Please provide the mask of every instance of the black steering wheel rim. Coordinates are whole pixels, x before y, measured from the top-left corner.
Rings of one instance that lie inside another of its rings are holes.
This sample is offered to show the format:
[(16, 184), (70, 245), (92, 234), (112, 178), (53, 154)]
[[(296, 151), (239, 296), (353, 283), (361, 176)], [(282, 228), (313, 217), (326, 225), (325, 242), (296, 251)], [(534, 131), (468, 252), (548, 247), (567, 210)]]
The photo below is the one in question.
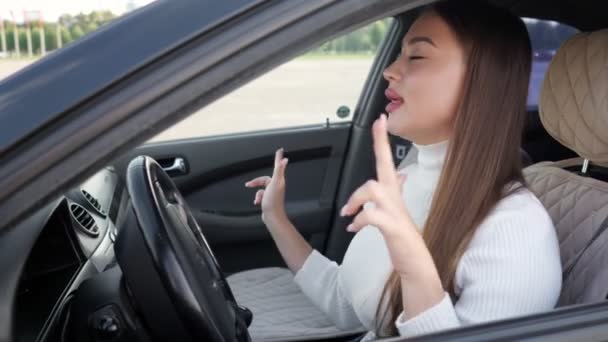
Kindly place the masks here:
[(126, 177), (132, 208), (130, 223), (120, 229), (115, 248), (117, 260), (122, 269), (128, 287), (153, 336), (163, 339), (185, 338), (189, 340), (231, 341), (238, 340), (248, 340), (247, 332), (239, 321), (236, 302), (219, 266), (187, 204), (171, 179), (154, 159), (146, 156), (140, 156), (133, 159), (128, 166)]

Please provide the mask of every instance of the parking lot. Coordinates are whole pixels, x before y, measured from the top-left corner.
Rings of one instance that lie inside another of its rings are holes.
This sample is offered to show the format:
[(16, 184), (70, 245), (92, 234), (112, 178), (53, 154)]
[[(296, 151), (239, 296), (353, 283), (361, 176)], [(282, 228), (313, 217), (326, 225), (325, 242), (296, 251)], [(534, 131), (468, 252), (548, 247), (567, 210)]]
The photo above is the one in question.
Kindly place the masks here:
[[(339, 106), (346, 105), (353, 111), (372, 61), (372, 57), (349, 57), (345, 58), (335, 57), (324, 58), (316, 57), (297, 58), (275, 69), (202, 109), (152, 139), (154, 141), (213, 135), (310, 124), (324, 124), (328, 117), (332, 122), (342, 120), (335, 114)], [(0, 79), (28, 65), (32, 61), (20, 60), (5, 60), (0, 62)]]

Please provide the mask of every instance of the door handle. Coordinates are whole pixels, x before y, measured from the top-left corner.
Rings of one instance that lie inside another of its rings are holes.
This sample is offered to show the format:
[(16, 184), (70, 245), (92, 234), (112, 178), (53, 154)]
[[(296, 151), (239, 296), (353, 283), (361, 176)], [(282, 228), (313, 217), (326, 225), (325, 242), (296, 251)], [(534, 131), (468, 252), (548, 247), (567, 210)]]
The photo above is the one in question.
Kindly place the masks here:
[(162, 167), (165, 172), (169, 175), (182, 175), (186, 174), (187, 170), (186, 164), (184, 158), (178, 157), (174, 158), (174, 159), (172, 164), (167, 166)]

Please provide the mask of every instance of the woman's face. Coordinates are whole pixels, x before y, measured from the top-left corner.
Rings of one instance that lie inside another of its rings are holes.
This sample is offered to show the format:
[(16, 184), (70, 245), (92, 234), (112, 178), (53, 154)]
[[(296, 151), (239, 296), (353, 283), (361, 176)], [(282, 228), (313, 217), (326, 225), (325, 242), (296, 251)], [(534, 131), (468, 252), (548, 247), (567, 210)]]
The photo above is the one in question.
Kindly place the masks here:
[(433, 12), (427, 12), (417, 19), (403, 38), (401, 54), (382, 74), (389, 83), (386, 95), (390, 102), (386, 109), (388, 116), (388, 129), (390, 133), (422, 145), (440, 142), (450, 138), (453, 126), (453, 121), (461, 95), (466, 69), (466, 55), (465, 50), (456, 35), (444, 20)]

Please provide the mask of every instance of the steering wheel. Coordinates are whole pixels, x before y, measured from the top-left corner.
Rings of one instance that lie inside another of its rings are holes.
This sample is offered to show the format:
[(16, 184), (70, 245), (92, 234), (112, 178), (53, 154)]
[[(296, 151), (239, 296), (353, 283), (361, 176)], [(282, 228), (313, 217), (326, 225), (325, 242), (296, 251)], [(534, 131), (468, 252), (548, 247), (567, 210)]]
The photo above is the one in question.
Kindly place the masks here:
[(238, 306), (226, 280), (203, 234), (186, 202), (171, 179), (155, 160), (146, 156), (139, 156), (131, 161), (127, 170), (126, 181), (132, 207), (116, 239), (115, 250), (118, 263), (122, 269), (127, 291), (130, 295), (136, 311), (143, 317), (153, 339), (165, 340), (251, 341), (246, 328), (251, 319), (243, 315), (245, 309)]

